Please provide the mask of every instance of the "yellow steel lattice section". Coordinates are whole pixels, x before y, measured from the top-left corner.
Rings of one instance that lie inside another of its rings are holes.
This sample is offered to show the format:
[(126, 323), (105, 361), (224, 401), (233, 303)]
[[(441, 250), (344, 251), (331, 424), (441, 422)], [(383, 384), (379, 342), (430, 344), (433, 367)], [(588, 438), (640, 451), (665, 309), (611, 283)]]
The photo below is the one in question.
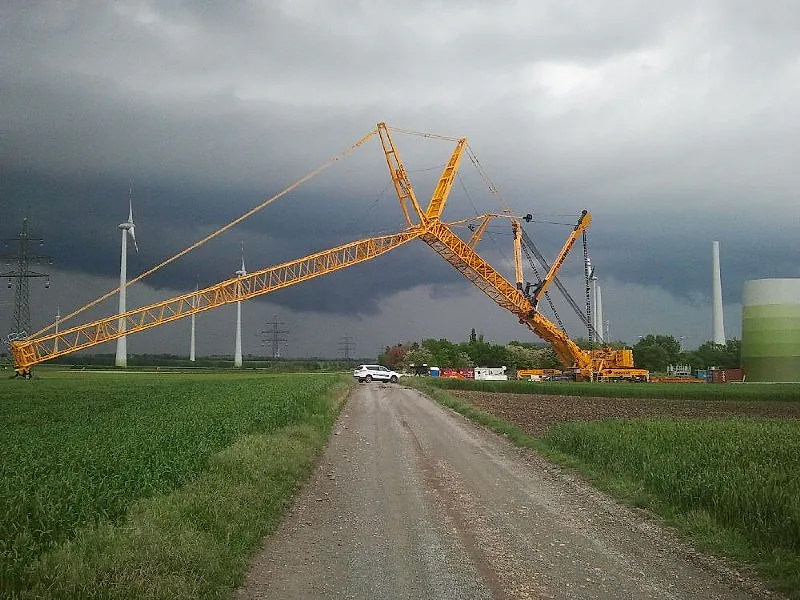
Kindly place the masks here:
[[(411, 228), (400, 233), (361, 240), (222, 282), (213, 286), (164, 301), (49, 335), (30, 340), (13, 341), (11, 347), (16, 369), (24, 373), (36, 364), (111, 340), (151, 328), (200, 312), (218, 307), (224, 304), (245, 300), (283, 288), (372, 259), (402, 245), (419, 236), (422, 230)], [(125, 325), (124, 329), (119, 326), (122, 321)]]
[(474, 251), (468, 244), (464, 242), (444, 224), (438, 221), (428, 223), (425, 234), (419, 236), (451, 265), (500, 306), (518, 316), (520, 323), (524, 324), (538, 336), (550, 342), (562, 362), (568, 366), (572, 365), (584, 369), (591, 366), (591, 357), (581, 349), (556, 326), (535, 310), (528, 298)]
[(521, 292), (512, 285), (499, 273), (473, 250), (445, 225), (438, 221), (432, 221), (426, 228), (426, 233), (420, 237), (449, 263), (460, 272), (500, 306), (520, 316), (532, 310), (532, 306)]
[(425, 215), (426, 220), (439, 219), (456, 177), (467, 139), (462, 137), (458, 142), (454, 151), (448, 163), (443, 171), (439, 181), (435, 189)]
[(408, 204), (410, 202), (415, 212), (415, 216), (418, 220), (422, 220), (422, 212), (402, 161), (397, 151), (387, 127), (385, 123), (379, 123), (377, 129), (381, 142), (394, 187), (399, 200), (402, 211), (407, 222), (410, 226), (414, 224), (409, 211)]

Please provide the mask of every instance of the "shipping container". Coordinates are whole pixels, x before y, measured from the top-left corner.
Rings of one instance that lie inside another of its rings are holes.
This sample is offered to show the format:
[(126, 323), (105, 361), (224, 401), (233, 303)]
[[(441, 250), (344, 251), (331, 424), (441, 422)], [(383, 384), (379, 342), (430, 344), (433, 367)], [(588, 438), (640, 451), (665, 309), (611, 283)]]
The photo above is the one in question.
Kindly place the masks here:
[(466, 379), (474, 379), (474, 370), (470, 368), (442, 368), (440, 376), (443, 378)]
[(508, 380), (508, 376), (506, 374), (506, 366), (498, 368), (490, 368), (486, 367), (482, 368), (478, 367), (474, 368), (474, 378), (477, 380), (499, 380), (504, 381)]
[(744, 374), (742, 369), (715, 369), (711, 371), (711, 375), (713, 383), (719, 383), (740, 382), (744, 380)]

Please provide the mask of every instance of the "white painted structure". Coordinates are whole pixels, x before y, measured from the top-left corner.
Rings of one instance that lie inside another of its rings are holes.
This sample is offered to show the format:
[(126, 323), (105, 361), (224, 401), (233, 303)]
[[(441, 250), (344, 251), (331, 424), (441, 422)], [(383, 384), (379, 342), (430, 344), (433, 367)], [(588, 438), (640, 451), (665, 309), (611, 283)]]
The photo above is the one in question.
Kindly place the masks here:
[[(138, 249), (135, 238), (135, 227), (132, 216), (132, 201), (129, 197), (129, 214), (127, 222), (120, 223), (118, 227), (121, 231), (121, 257), (120, 276), (119, 299), (119, 312), (120, 316), (126, 312), (127, 259), (127, 239), (129, 234), (137, 253)], [(123, 335), (117, 339), (115, 365), (119, 367), (127, 367), (127, 355), (126, 336)], [(119, 331), (126, 331), (126, 325), (124, 318), (120, 318), (118, 323)]]
[(505, 366), (498, 368), (486, 368), (476, 367), (474, 370), (474, 376), (475, 380), (500, 380), (504, 381), (508, 380), (508, 376), (506, 374), (506, 367)]
[[(195, 345), (195, 338), (196, 340), (195, 331), (196, 323), (195, 319), (196, 315), (194, 312), (191, 316), (191, 328), (190, 343), (189, 362), (196, 362)], [(197, 307), (196, 306), (196, 295), (193, 299), (193, 308)], [(196, 292), (199, 290), (199, 286), (196, 286)]]
[(712, 306), (713, 320), (712, 339), (715, 344), (726, 344), (726, 339), (724, 330), (723, 313), (723, 306), (721, 280), (719, 245), (719, 241), (712, 241)]
[(605, 338), (604, 329), (602, 299), (602, 294), (601, 287), (598, 282), (596, 286), (596, 292), (594, 312), (595, 324), (595, 329), (600, 339), (597, 341), (603, 342)]
[[(241, 333), (241, 301), (237, 301), (237, 317), (235, 343), (234, 366), (236, 368), (241, 368), (243, 364), (242, 354)], [(242, 277), (247, 274), (244, 261), (244, 256), (242, 255), (241, 269), (236, 271), (235, 273), (238, 277)]]

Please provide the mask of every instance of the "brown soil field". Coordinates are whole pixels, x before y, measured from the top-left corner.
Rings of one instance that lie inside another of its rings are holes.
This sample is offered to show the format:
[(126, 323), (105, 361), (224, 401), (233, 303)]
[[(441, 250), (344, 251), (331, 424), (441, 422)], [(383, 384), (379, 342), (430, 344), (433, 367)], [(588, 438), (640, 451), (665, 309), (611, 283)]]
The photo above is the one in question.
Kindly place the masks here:
[(655, 399), (617, 398), (511, 394), (454, 390), (447, 390), (448, 394), (468, 402), (476, 408), (499, 417), (518, 426), (525, 432), (535, 436), (542, 436), (552, 425), (568, 421), (585, 421), (611, 418), (626, 419), (656, 418), (661, 417), (684, 418), (758, 417), (800, 419), (800, 403), (774, 402), (660, 400)]

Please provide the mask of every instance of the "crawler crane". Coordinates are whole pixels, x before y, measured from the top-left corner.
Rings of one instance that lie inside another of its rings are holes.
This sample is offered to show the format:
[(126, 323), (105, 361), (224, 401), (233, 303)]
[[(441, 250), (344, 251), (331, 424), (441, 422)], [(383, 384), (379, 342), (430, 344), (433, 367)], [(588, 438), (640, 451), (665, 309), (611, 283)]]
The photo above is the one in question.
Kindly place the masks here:
[(449, 223), (442, 222), (441, 217), (466, 147), (466, 138), (459, 139), (425, 210), (419, 203), (385, 122), (370, 134), (379, 136), (400, 206), (408, 226), (402, 232), (359, 240), (278, 265), (241, 275), (200, 290), (54, 333), (13, 340), (10, 345), (17, 374), (27, 378), (36, 364), (124, 336), (129, 335), (227, 304), (256, 297), (370, 260), (416, 239), (422, 240), (498, 305), (511, 312), (536, 335), (550, 343), (561, 361), (579, 380), (647, 380), (647, 371), (633, 368), (632, 350), (607, 350), (583, 351), (560, 329), (537, 311), (537, 303), (549, 286), (578, 236), (588, 227), (592, 217), (585, 211), (547, 275), (530, 295), (523, 286), (519, 247), (519, 219), (510, 215), (483, 215), (482, 230), (493, 216), (511, 217), (515, 234), (516, 284), (510, 283), (475, 251), (481, 235), (474, 235), (467, 243), (457, 236)]

